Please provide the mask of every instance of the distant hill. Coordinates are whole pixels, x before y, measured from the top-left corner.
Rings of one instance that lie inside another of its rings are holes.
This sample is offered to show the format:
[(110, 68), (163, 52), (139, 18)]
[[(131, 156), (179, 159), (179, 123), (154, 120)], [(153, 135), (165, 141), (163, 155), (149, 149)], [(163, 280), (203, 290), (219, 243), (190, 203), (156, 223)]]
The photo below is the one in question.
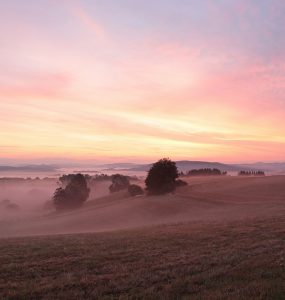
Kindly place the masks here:
[(177, 161), (176, 163), (179, 170), (184, 172), (187, 171), (194, 169), (198, 169), (209, 168), (213, 169), (214, 168), (218, 169), (222, 171), (240, 171), (240, 169), (238, 166), (227, 164), (216, 162), (195, 161)]
[[(193, 169), (212, 168), (210, 169), (216, 168), (222, 171), (233, 172), (238, 172), (242, 170), (249, 170), (258, 171), (258, 170), (266, 172), (274, 172), (285, 173), (285, 163), (265, 163), (261, 162), (248, 164), (226, 164), (218, 162), (194, 161), (183, 160), (181, 161), (176, 161), (176, 164), (180, 172), (181, 171), (186, 172)], [(101, 167), (105, 168), (105, 170), (109, 170), (118, 171), (122, 170), (125, 171), (148, 171), (153, 164), (142, 164), (124, 163), (112, 164), (102, 165)]]
[[(186, 172), (193, 169), (212, 168), (210, 169), (216, 168), (222, 171), (233, 172), (238, 172), (242, 170), (251, 170), (256, 171), (258, 170), (270, 173), (285, 174), (285, 162), (275, 163), (268, 163), (260, 162), (248, 164), (227, 164), (218, 162), (196, 161), (180, 160), (182, 161), (176, 161), (177, 166), (180, 171)], [(131, 171), (136, 172), (138, 171), (147, 172), (153, 164), (120, 163), (112, 163), (110, 164), (106, 164), (94, 166), (94, 170), (90, 171), (79, 171), (81, 172), (90, 173), (94, 173), (104, 171), (120, 172), (121, 171)], [(4, 165), (0, 166), (0, 173), (9, 172), (41, 173), (46, 172), (58, 172), (61, 168), (60, 166), (53, 164), (29, 164), (31, 165), (10, 166)]]
[[(197, 161), (179, 160), (181, 161), (176, 161), (176, 164), (180, 172), (186, 172), (190, 170), (197, 169), (211, 168), (212, 169), (216, 168), (224, 172), (225, 171), (229, 172), (230, 171), (239, 171), (241, 170), (238, 166), (225, 164), (217, 162)], [(152, 164), (148, 164), (146, 165), (141, 165), (137, 167), (130, 169), (133, 171), (148, 171)]]
[[(179, 170), (185, 172), (193, 169), (210, 168), (216, 168), (222, 171), (233, 172), (237, 172), (241, 170), (249, 170), (250, 168), (248, 167), (230, 164), (225, 164), (217, 162), (195, 161), (190, 161), (185, 160), (181, 161), (176, 161), (176, 164)], [(152, 165), (153, 164), (113, 164), (111, 165), (105, 165), (106, 169), (111, 170), (118, 170), (139, 171), (148, 171)]]
[(285, 173), (285, 162), (270, 163), (258, 162), (257, 163), (247, 164), (241, 164), (237, 166), (241, 166), (239, 167), (246, 169), (256, 169), (261, 170), (267, 172), (276, 172)]
[(141, 166), (140, 164), (130, 163), (113, 163), (109, 164), (105, 164), (96, 166), (98, 168), (107, 169), (105, 170), (122, 169), (128, 169), (135, 168)]
[(55, 165), (48, 165), (43, 164), (39, 165), (33, 165), (15, 166), (0, 166), (0, 172), (53, 172), (58, 170), (58, 167)]

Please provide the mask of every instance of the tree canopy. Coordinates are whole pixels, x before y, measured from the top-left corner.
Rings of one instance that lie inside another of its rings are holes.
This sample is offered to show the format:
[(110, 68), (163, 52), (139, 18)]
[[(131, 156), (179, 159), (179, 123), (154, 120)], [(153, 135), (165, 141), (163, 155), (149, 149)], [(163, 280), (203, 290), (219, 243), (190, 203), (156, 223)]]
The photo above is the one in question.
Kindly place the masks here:
[(70, 177), (70, 181), (68, 183), (65, 188), (61, 187), (57, 188), (54, 194), (53, 198), (54, 204), (57, 209), (76, 208), (81, 206), (88, 198), (89, 196), (90, 190), (87, 186), (87, 182), (85, 177), (81, 174), (77, 174), (75, 175)]
[(176, 183), (175, 182), (179, 175), (176, 163), (167, 158), (162, 158), (164, 159), (161, 159), (155, 163), (153, 165), (148, 172), (147, 178), (146, 178), (145, 182), (148, 192), (152, 194), (162, 194), (166, 193), (171, 192), (175, 189), (176, 185)]

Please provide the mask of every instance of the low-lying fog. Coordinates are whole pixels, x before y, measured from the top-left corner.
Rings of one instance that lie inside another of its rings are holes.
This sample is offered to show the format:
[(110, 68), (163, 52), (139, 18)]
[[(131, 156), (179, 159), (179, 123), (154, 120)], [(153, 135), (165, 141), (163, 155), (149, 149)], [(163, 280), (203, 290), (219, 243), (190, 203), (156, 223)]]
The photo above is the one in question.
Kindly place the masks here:
[(53, 193), (57, 186), (56, 180), (45, 181), (43, 180), (25, 180), (25, 181), (13, 179), (6, 182), (5, 181), (0, 183), (0, 187), (1, 191), (0, 196), (0, 208), (2, 211), (6, 209), (4, 204), (9, 202), (18, 206), (18, 210), (28, 211), (41, 209), (46, 202), (51, 199)]
[[(28, 180), (0, 179), (0, 237), (23, 236), (32, 235), (108, 231), (133, 228), (144, 226), (182, 222), (187, 222), (209, 224), (209, 222), (224, 222), (261, 217), (274, 217), (285, 214), (285, 176), (262, 176), (258, 177), (250, 176), (207, 176), (197, 177), (186, 178), (189, 185), (178, 189), (173, 193), (156, 196), (145, 196), (131, 197), (126, 191), (110, 194), (109, 187), (111, 183), (110, 179), (101, 180), (90, 183), (91, 192), (86, 204), (82, 208), (70, 211), (56, 212), (51, 200), (54, 192), (59, 185), (56, 179)], [(143, 180), (138, 180), (137, 184), (143, 184)]]
[[(6, 220), (17, 219), (34, 215), (47, 214), (55, 210), (54, 209), (51, 199), (56, 188), (60, 186), (57, 179), (50, 179), (34, 180), (14, 179), (0, 179), (0, 221)], [(90, 188), (90, 194), (89, 199), (95, 199), (107, 195), (109, 192), (108, 188), (110, 184), (110, 180), (93, 184)]]

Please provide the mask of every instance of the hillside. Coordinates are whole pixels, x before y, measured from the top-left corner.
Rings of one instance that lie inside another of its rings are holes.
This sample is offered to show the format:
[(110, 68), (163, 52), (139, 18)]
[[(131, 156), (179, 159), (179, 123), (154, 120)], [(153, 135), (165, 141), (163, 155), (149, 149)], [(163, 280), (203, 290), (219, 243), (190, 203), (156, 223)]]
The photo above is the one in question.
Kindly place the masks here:
[(285, 221), (284, 217), (252, 219), (212, 225), (180, 224), (109, 233), (55, 236), (9, 239), (0, 239), (0, 262), (1, 266), (0, 285), (0, 299), (6, 299), (103, 299), (147, 299), (151, 300), (194, 299), (254, 299), (258, 300), (269, 299), (284, 299), (285, 293), (284, 251), (285, 247), (284, 233)]
[(14, 166), (0, 165), (0, 172), (35, 172), (33, 173), (42, 172), (54, 172), (58, 170), (59, 168), (59, 167), (55, 165), (37, 164), (35, 165), (30, 165)]
[(44, 234), (95, 232), (107, 231), (181, 222), (196, 222), (208, 224), (214, 222), (225, 222), (250, 218), (284, 215), (285, 205), (285, 176), (273, 176), (258, 178), (225, 177), (202, 177), (189, 179), (189, 186), (180, 188), (173, 194), (155, 197), (129, 197), (126, 192), (117, 193), (88, 201), (81, 210), (49, 214), (43, 212), (31, 215), (26, 219), (17, 215), (11, 220), (2, 221), (0, 229), (0, 237), (9, 236)]
[[(61, 300), (74, 299), (156, 299), (213, 299), (284, 299), (285, 295), (284, 233), (285, 219), (285, 176), (251, 177), (238, 177), (222, 176), (189, 178), (189, 186), (180, 188), (173, 194), (155, 197), (130, 197), (124, 192), (89, 200), (82, 209), (58, 214), (38, 212), (27, 217), (16, 215), (12, 219), (1, 222), (0, 231), (0, 299), (57, 299)], [(57, 235), (65, 233), (69, 235)]]
[[(262, 162), (246, 164), (227, 164), (218, 162), (196, 161), (192, 161), (185, 160), (181, 161), (176, 161), (176, 164), (180, 172), (181, 171), (186, 172), (193, 169), (212, 168), (216, 168), (222, 171), (233, 172), (237, 172), (243, 170), (261, 170), (267, 172), (278, 172), (284, 174), (285, 172), (285, 163), (279, 162), (281, 163), (264, 163)], [(137, 171), (145, 171), (145, 172), (149, 170), (152, 164), (133, 164), (123, 163), (119, 164), (111, 164), (99, 166), (106, 170), (122, 170), (126, 171), (126, 170), (134, 172)]]

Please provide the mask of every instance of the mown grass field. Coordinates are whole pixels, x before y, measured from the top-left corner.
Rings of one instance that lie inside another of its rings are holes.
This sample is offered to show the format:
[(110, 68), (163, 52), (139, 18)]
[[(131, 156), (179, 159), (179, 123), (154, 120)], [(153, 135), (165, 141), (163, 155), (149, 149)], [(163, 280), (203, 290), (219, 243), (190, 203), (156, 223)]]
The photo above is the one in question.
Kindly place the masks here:
[(285, 299), (285, 217), (259, 219), (202, 225), (184, 224), (150, 227), (142, 229), (105, 233), (0, 239), (0, 299), (273, 299)]

